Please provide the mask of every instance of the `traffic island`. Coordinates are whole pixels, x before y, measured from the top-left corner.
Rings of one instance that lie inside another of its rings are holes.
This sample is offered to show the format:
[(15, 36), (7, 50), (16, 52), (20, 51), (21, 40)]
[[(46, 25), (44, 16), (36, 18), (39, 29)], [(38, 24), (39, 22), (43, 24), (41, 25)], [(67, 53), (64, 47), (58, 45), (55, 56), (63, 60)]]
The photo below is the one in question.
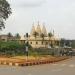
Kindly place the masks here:
[(25, 60), (27, 59), (14, 58), (2, 58), (1, 56), (0, 61), (0, 65), (4, 65), (15, 66), (30, 66), (35, 65), (46, 64), (53, 63), (65, 60), (69, 58), (69, 57), (64, 56), (62, 57), (51, 57), (47, 56), (49, 57), (41, 57), (37, 59), (36, 58), (34, 59), (30, 58), (32, 57), (27, 57), (30, 59)]

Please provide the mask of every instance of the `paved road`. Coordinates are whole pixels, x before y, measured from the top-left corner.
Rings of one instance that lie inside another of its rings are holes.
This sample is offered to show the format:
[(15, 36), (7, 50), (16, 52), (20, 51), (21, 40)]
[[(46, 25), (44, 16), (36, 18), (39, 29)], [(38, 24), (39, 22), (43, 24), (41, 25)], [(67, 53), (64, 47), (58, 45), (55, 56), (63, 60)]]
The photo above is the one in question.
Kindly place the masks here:
[(16, 67), (4, 66), (0, 66), (0, 75), (75, 75), (75, 57), (72, 58), (58, 63), (52, 64), (48, 64), (35, 66), (23, 67)]

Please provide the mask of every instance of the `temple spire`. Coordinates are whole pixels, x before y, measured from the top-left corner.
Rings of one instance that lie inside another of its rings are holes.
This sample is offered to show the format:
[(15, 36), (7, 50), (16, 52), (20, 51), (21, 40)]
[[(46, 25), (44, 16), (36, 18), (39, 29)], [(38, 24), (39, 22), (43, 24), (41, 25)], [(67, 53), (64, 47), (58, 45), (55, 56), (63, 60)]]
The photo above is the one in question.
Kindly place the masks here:
[(41, 28), (38, 20), (38, 24), (36, 28), (36, 31), (40, 37), (41, 34)]
[(47, 36), (47, 32), (45, 27), (45, 23), (43, 23), (42, 32), (45, 36)]
[(31, 34), (30, 34), (32, 37), (35, 31), (34, 21), (33, 23), (32, 30), (31, 29)]

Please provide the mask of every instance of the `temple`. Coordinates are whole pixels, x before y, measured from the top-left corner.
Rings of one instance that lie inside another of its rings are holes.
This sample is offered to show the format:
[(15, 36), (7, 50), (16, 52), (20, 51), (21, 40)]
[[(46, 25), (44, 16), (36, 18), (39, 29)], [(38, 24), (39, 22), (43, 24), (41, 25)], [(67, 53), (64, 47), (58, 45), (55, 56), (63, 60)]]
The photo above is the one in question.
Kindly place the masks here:
[(20, 43), (26, 43), (28, 41), (29, 44), (34, 48), (47, 48), (54, 47), (58, 47), (60, 43), (60, 39), (55, 36), (54, 33), (55, 32), (50, 32), (48, 33), (46, 29), (44, 23), (41, 28), (41, 25), (39, 23), (38, 21), (38, 23), (35, 27), (33, 24), (30, 34), (29, 34), (27, 39), (26, 35), (23, 39), (23, 35), (21, 39), (20, 38)]

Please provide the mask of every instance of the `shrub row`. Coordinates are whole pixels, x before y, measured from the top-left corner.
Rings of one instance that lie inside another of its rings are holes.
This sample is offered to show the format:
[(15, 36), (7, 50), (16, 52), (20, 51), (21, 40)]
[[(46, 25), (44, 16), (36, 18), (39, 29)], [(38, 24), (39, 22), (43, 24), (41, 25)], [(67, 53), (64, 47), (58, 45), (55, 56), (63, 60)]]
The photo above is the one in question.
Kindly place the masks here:
[[(9, 56), (18, 55), (25, 55), (26, 54), (25, 49), (26, 45), (24, 44), (19, 44), (19, 43), (15, 41), (3, 42), (0, 41), (0, 55), (11, 55)], [(29, 48), (31, 47), (29, 46), (28, 44)]]

